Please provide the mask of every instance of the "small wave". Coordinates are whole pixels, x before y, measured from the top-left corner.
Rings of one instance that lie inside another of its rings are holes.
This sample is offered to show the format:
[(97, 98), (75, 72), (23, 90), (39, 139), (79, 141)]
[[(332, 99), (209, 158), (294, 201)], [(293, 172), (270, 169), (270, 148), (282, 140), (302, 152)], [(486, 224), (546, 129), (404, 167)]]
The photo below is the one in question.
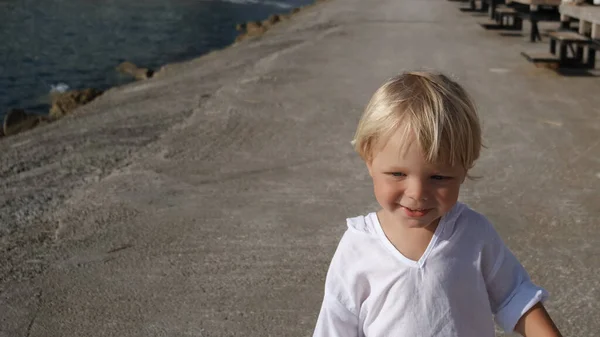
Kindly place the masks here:
[(237, 4), (245, 4), (258, 5), (256, 4), (262, 5), (271, 6), (280, 8), (289, 9), (293, 8), (293, 6), (289, 4), (281, 2), (273, 1), (248, 0), (223, 0), (221, 1)]
[(59, 83), (57, 84), (51, 84), (50, 94), (51, 93), (63, 93), (69, 90), (70, 88), (67, 84), (63, 83)]

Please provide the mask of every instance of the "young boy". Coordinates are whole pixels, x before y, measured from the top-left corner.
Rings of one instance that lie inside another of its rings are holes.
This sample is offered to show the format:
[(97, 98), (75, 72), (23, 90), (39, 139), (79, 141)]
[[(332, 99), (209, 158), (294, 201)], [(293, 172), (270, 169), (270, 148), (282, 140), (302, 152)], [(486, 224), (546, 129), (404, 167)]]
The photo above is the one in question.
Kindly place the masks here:
[(480, 214), (457, 202), (460, 188), (479, 155), (481, 146), (481, 133), (479, 121), (474, 105), (462, 87), (444, 75), (427, 72), (413, 72), (400, 75), (388, 81), (374, 94), (359, 123), (353, 144), (366, 164), (374, 185), (374, 193), (382, 210), (347, 220), (348, 229), (342, 238), (332, 260), (326, 279), (324, 299), (314, 333), (315, 337), (347, 337), (358, 336), (381, 337), (420, 337), (429, 336), (452, 337), (490, 337), (495, 335), (493, 318), (507, 332), (516, 331), (527, 337), (555, 337), (561, 335), (541, 303), (547, 296), (546, 291), (532, 283), (526, 271), (504, 244), (488, 220)]

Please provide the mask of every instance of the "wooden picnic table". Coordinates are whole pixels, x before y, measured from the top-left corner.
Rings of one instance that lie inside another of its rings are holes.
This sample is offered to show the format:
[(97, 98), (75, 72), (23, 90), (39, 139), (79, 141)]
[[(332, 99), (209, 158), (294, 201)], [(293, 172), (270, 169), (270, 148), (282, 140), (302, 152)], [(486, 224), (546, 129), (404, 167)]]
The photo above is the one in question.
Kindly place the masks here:
[(538, 21), (543, 20), (545, 21), (548, 20), (547, 15), (541, 14), (545, 11), (540, 10), (540, 6), (558, 8), (561, 4), (563, 0), (506, 0), (507, 4), (514, 3), (518, 3), (524, 5), (529, 6), (529, 14), (528, 19), (531, 21), (532, 25), (530, 33), (530, 41), (534, 42), (537, 40), (541, 40), (541, 35), (538, 28)]
[(514, 2), (529, 5), (532, 10), (536, 10), (538, 5), (539, 6), (555, 6), (557, 7), (561, 5), (561, 0), (506, 0), (507, 3)]
[(477, 8), (476, 4), (476, 0), (468, 0), (469, 6), (470, 7), (461, 9), (462, 11), (481, 12), (486, 12), (488, 9), (488, 3), (484, 0), (485, 1), (481, 1), (481, 7), (479, 8)]
[(561, 22), (568, 23), (570, 18), (579, 19), (579, 33), (584, 35), (591, 31), (591, 39), (600, 39), (600, 6), (586, 5), (574, 5), (565, 3), (560, 6), (559, 10), (561, 14)]
[[(596, 6), (588, 4), (575, 5), (577, 4), (563, 2), (558, 8), (560, 14), (561, 26), (561, 30), (556, 31), (549, 33), (550, 41), (550, 54), (545, 55), (534, 55), (531, 53), (523, 53), (530, 61), (537, 62), (558, 62), (560, 67), (564, 67), (586, 69), (594, 69), (596, 62), (596, 52), (600, 50), (600, 6)], [(569, 29), (571, 19), (579, 19), (579, 25), (578, 33), (574, 32)], [(571, 56), (567, 55), (569, 49)], [(560, 48), (557, 55), (557, 47)], [(520, 2), (522, 0), (512, 0)]]

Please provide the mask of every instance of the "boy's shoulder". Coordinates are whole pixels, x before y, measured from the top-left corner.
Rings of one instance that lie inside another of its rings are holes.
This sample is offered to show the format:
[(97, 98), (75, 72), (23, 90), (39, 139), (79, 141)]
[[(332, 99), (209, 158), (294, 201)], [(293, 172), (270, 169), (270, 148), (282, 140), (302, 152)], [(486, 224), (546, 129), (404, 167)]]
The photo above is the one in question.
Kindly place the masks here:
[(460, 238), (485, 242), (490, 240), (495, 232), (494, 226), (485, 215), (463, 203), (459, 203), (454, 207), (461, 209), (457, 213), (454, 221), (449, 225), (450, 229), (448, 235), (455, 236), (451, 234), (457, 234), (457, 238)]
[(375, 236), (377, 233), (377, 216), (375, 212), (370, 212), (370, 213), (363, 215), (352, 217), (346, 219), (346, 223), (348, 230), (354, 233), (359, 234), (370, 235)]
[(462, 203), (458, 202), (454, 208), (455, 209), (460, 209), (457, 211), (458, 221), (461, 222), (489, 223), (489, 222), (485, 215), (473, 209), (469, 205)]
[(355, 216), (346, 219), (347, 228), (339, 243), (338, 248), (340, 254), (353, 259), (363, 254), (367, 251), (371, 251), (379, 245), (380, 237), (379, 233), (380, 229), (378, 223), (376, 212), (372, 212), (364, 215)]

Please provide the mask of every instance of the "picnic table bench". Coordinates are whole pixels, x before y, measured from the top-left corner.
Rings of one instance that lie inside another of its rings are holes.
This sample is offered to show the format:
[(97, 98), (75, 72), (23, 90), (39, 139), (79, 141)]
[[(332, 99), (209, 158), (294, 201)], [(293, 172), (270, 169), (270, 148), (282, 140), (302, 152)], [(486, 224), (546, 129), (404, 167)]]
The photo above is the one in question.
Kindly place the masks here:
[[(489, 12), (492, 17), (498, 24), (500, 28), (505, 29), (507, 28), (510, 29), (522, 30), (522, 17), (520, 16), (520, 12), (516, 9), (512, 7), (499, 7), (501, 8), (496, 8), (492, 11)], [(511, 22), (509, 25), (509, 21)]]
[(561, 30), (549, 33), (550, 41), (550, 52), (545, 54), (533, 53), (521, 53), (529, 60), (536, 63), (555, 63), (558, 67), (591, 69), (595, 68), (595, 63), (596, 51), (600, 50), (600, 6), (584, 5), (575, 5), (564, 3), (559, 8), (561, 16), (562, 27), (567, 27), (565, 23), (569, 23), (571, 19), (575, 19), (579, 20), (579, 28), (577, 32), (569, 30)]
[(554, 21), (558, 22), (561, 18), (558, 9), (562, 0), (481, 0), (481, 8), (477, 10), (473, 0), (470, 8), (462, 8), (466, 11), (481, 11), (488, 10), (490, 18), (494, 20), (496, 24), (481, 23), (481, 26), (487, 29), (516, 30), (522, 30), (522, 22), (526, 20), (531, 22), (531, 30), (529, 36), (530, 42), (541, 41), (541, 35), (538, 26), (538, 22), (543, 21)]
[(543, 21), (559, 21), (560, 17), (557, 9), (561, 4), (561, 0), (506, 0), (507, 5), (514, 5), (516, 10), (520, 13), (518, 15), (521, 20), (527, 20), (531, 22), (530, 38), (528, 39), (532, 42), (541, 41), (541, 35), (538, 26), (538, 22)]
[(589, 37), (589, 43), (578, 46), (577, 53), (582, 54), (584, 48), (587, 48), (587, 65), (590, 69), (595, 67), (595, 55), (596, 51), (600, 50), (600, 6), (596, 6), (587, 4), (581, 5), (576, 5), (567, 3), (563, 3), (559, 8), (561, 16), (561, 21), (567, 25), (571, 19), (579, 20), (578, 32), (580, 36)]
[[(488, 11), (488, 2), (485, 0), (467, 0), (462, 2), (468, 2), (468, 7), (461, 7), (460, 10), (464, 12), (484, 12)], [(478, 9), (477, 6), (477, 2), (480, 2), (480, 6)]]

